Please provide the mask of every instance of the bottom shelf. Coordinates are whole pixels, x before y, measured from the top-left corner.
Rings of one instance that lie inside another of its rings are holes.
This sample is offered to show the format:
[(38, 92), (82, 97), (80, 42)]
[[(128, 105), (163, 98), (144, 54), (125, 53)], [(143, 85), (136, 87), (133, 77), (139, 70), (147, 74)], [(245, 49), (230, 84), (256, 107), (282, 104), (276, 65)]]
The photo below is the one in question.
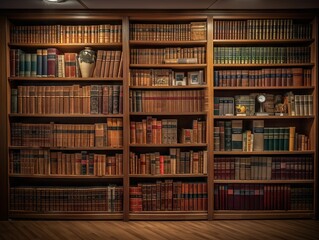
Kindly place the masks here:
[(119, 213), (99, 212), (85, 212), (87, 213), (79, 212), (65, 212), (43, 213), (36, 213), (21, 211), (9, 211), (9, 219), (43, 219), (62, 220), (60, 219), (67, 220), (123, 220), (123, 213)]
[(186, 211), (144, 211), (146, 212), (130, 213), (129, 216), (129, 220), (206, 220), (208, 219), (208, 215), (207, 211), (190, 211), (192, 212)]
[(256, 211), (239, 211), (215, 210), (213, 215), (213, 219), (216, 220), (238, 219), (288, 219), (299, 218), (308, 219), (315, 218), (315, 214), (314, 211), (296, 210), (290, 210), (286, 211), (282, 210), (278, 210)]

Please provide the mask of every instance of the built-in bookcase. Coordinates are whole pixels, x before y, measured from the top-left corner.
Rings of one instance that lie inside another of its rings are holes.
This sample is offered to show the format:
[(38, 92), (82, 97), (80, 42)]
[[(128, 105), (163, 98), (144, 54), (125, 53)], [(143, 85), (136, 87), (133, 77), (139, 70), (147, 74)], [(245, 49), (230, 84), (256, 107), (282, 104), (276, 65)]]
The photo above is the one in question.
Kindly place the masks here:
[[(93, 11), (79, 15), (69, 12), (44, 15), (43, 13), (9, 14), (2, 20), (5, 57), (0, 69), (6, 69), (1, 108), (4, 113), (6, 140), (0, 153), (5, 161), (0, 166), (6, 168), (5, 177), (8, 184), (0, 184), (6, 194), (8, 218), (54, 219), (179, 220), (298, 218), (315, 218), (318, 205), (318, 166), (317, 137), (318, 25), (316, 15), (285, 11), (273, 14), (254, 12), (171, 12), (154, 13), (144, 12), (102, 13)], [(78, 53), (86, 47), (93, 48), (97, 57), (92, 77), (82, 78), (78, 64)]]

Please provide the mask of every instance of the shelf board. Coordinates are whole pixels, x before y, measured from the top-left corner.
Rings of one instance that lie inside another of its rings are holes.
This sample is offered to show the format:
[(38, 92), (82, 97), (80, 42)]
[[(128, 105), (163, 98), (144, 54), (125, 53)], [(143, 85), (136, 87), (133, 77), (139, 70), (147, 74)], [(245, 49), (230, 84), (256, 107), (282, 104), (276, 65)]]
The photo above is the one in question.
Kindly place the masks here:
[(123, 177), (123, 175), (114, 175), (102, 176), (84, 175), (43, 175), (39, 174), (35, 175), (19, 174), (9, 174), (9, 177), (12, 178), (23, 178), (42, 179), (122, 179)]
[(246, 183), (251, 184), (290, 184), (298, 183), (305, 184), (313, 184), (314, 182), (313, 178), (312, 180), (306, 179), (308, 180), (297, 179), (293, 179), (291, 180), (214, 180), (214, 183), (223, 184), (230, 184), (228, 183), (235, 184), (237, 183), (248, 184)]
[(92, 47), (93, 50), (108, 49), (117, 49), (122, 48), (122, 43), (10, 43), (7, 45), (11, 48), (26, 48), (31, 49), (42, 48), (40, 49), (53, 47), (63, 51), (72, 51), (80, 52), (84, 47), (88, 47), (88, 46)]
[(141, 211), (143, 212), (135, 213), (129, 213), (129, 219), (132, 220), (207, 220), (208, 216), (207, 211)]
[(8, 117), (21, 117), (26, 118), (24, 117), (37, 118), (111, 118), (109, 117), (116, 118), (122, 118), (123, 116), (123, 114), (106, 114), (108, 115), (100, 114), (20, 114), (12, 113), (8, 115), (10, 116)]
[(316, 88), (313, 86), (265, 86), (247, 87), (243, 87), (239, 86), (235, 87), (215, 87), (217, 86), (213, 87), (214, 91), (230, 91), (249, 90), (256, 90), (258, 91), (263, 90), (261, 91), (268, 90), (313, 90)]
[(282, 68), (289, 67), (312, 67), (316, 65), (313, 63), (284, 63), (270, 64), (272, 63), (266, 64), (246, 64), (242, 63), (244, 64), (213, 64), (213, 67), (216, 68), (221, 68), (225, 69), (232, 68), (245, 68), (243, 69), (250, 68), (265, 68), (278, 67)]
[(130, 144), (130, 147), (148, 147), (152, 148), (157, 147), (189, 147), (207, 147), (207, 144), (205, 143), (188, 143), (190, 144), (182, 143), (172, 143), (170, 144)]
[(314, 116), (289, 116), (285, 115), (287, 116), (213, 116), (214, 119), (248, 119), (276, 119), (274, 120), (283, 119), (314, 119)]
[(57, 81), (61, 81), (66, 82), (64, 81), (88, 82), (86, 81), (93, 82), (110, 82), (123, 81), (123, 78), (108, 78), (92, 77), (84, 78), (66, 77), (60, 77), (62, 78), (56, 77), (8, 77), (8, 80), (11, 81), (43, 81), (48, 82), (52, 81), (56, 82)]
[(131, 86), (128, 88), (133, 89), (156, 89), (154, 90), (163, 89), (170, 89), (175, 90), (175, 89), (179, 90), (180, 89), (206, 89), (207, 87), (207, 85), (188, 85), (186, 86)]
[(182, 69), (202, 69), (206, 67), (208, 65), (206, 64), (130, 64), (130, 68), (165, 68)]
[(65, 212), (43, 213), (38, 213), (22, 211), (14, 211), (10, 210), (9, 213), (9, 218), (19, 219), (74, 219), (78, 220), (80, 219), (85, 220), (83, 219), (100, 220), (122, 220), (123, 218), (123, 213), (98, 212)]
[(58, 151), (96, 151), (113, 151), (122, 150), (125, 148), (121, 147), (71, 147), (73, 148), (67, 147), (48, 147), (30, 146), (9, 146), (9, 149), (44, 149)]
[(151, 40), (130, 40), (129, 43), (132, 46), (204, 46), (207, 44), (207, 40), (189, 41), (163, 41), (159, 40), (157, 41)]
[(314, 151), (311, 150), (307, 151), (254, 151), (250, 152), (234, 151), (214, 151), (213, 155), (298, 155), (313, 154), (316, 152)]
[(312, 39), (276, 39), (272, 40), (256, 39), (217, 39), (213, 40), (213, 45), (216, 46), (242, 45), (264, 45), (264, 44), (268, 45), (277, 44), (275, 45), (286, 44), (309, 44), (314, 42), (316, 40)]
[(208, 113), (204, 112), (148, 112), (144, 113), (138, 112), (130, 112), (130, 115), (135, 116), (140, 116), (157, 115), (161, 116), (159, 115), (168, 116), (166, 115), (175, 116), (185, 116), (183, 115), (190, 116), (205, 115)]
[(198, 177), (207, 177), (207, 174), (153, 174), (155, 175), (147, 174), (130, 174), (129, 177), (132, 178), (181, 178)]
[(314, 218), (315, 214), (314, 211), (298, 210), (287, 210), (289, 211), (281, 210), (249, 210), (245, 211), (241, 210), (214, 210), (213, 217), (215, 220), (232, 219), (278, 219), (299, 218)]

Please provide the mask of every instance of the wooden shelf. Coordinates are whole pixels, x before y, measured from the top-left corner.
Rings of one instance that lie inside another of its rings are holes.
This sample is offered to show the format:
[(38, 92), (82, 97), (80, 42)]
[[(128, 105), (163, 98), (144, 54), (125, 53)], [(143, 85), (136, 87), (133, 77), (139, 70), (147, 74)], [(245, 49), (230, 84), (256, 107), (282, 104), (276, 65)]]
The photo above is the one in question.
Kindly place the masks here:
[(73, 148), (67, 147), (48, 147), (30, 146), (9, 146), (9, 149), (44, 149), (56, 151), (119, 151), (125, 149), (122, 147), (71, 147)]
[(253, 68), (271, 68), (276, 67), (280, 68), (293, 67), (306, 67), (308, 68), (313, 67), (316, 65), (313, 63), (290, 63), (274, 64), (268, 63), (270, 64), (248, 64), (242, 63), (244, 64), (213, 64), (213, 67), (216, 68), (221, 68), (225, 69), (236, 68), (240, 69)]
[(190, 116), (205, 115), (208, 113), (204, 112), (149, 112), (145, 113), (135, 112), (130, 112), (130, 115), (135, 116), (144, 116), (153, 115), (157, 115), (168, 116), (166, 115), (173, 116)]
[(313, 86), (266, 86), (248, 87), (243, 87), (239, 86), (235, 87), (216, 87), (215, 85), (214, 90), (215, 91), (230, 91), (249, 90), (263, 91), (284, 90), (313, 90), (316, 88)]
[(130, 89), (149, 89), (153, 90), (162, 89), (171, 89), (173, 90), (178, 89), (176, 90), (183, 89), (206, 89), (207, 87), (207, 85), (189, 85), (185, 86), (130, 86)]
[(214, 210), (213, 219), (217, 220), (236, 219), (280, 219), (297, 218), (301, 218), (301, 219), (305, 218), (309, 219), (310, 218), (314, 218), (315, 214), (314, 211), (306, 211), (298, 210), (300, 211), (290, 210), (286, 211), (282, 210), (283, 211), (277, 210), (262, 210), (258, 211), (254, 210), (245, 211), (239, 210)]
[(207, 40), (193, 41), (148, 41), (134, 40), (130, 40), (129, 43), (132, 46), (204, 46), (207, 44)]
[(27, 117), (32, 118), (122, 118), (123, 116), (123, 114), (106, 114), (108, 115), (100, 114), (59, 114), (19, 114), (13, 113), (15, 114), (10, 113), (9, 116), (9, 117), (13, 117), (18, 118), (18, 117), (25, 118)]
[(213, 41), (213, 45), (216, 46), (230, 46), (237, 45), (268, 45), (266, 46), (273, 45), (284, 45), (295, 44), (293, 45), (299, 44), (304, 45), (308, 45), (314, 42), (316, 40), (314, 39), (283, 39), (267, 40), (261, 39), (257, 40), (253, 39), (236, 39), (232, 40), (226, 39), (214, 39)]
[(274, 119), (272, 120), (287, 119), (313, 119), (316, 117), (312, 116), (290, 116), (284, 115), (286, 116), (214, 116), (214, 119), (220, 120), (223, 119), (227, 120), (228, 119), (265, 119), (269, 120)]
[(207, 174), (153, 174), (155, 175), (147, 174), (129, 174), (129, 177), (132, 178), (192, 178), (203, 177), (207, 177)]
[(232, 151), (214, 151), (214, 155), (252, 155), (292, 155), (290, 156), (296, 155), (315, 154), (315, 151), (311, 151), (311, 150), (309, 151), (256, 151), (250, 152)]
[(247, 184), (292, 184), (296, 183), (305, 184), (312, 184), (315, 182), (312, 178), (312, 180), (292, 179), (290, 180), (214, 180), (214, 183), (217, 184), (229, 184), (227, 183), (235, 184), (240, 183), (245, 184), (249, 183)]
[(123, 218), (123, 213), (98, 212), (65, 212), (43, 213), (37, 213), (21, 211), (9, 211), (9, 218), (20, 219), (50, 219), (54, 220), (63, 219), (86, 220), (84, 219), (91, 220), (122, 220)]
[(173, 143), (169, 144), (130, 144), (130, 147), (141, 147), (148, 148), (161, 147), (165, 148), (170, 147), (207, 147), (207, 144), (205, 143), (192, 143), (188, 144), (184, 143)]
[(197, 211), (199, 212), (191, 211), (157, 211), (143, 211), (145, 212), (134, 213), (130, 213), (129, 215), (129, 219), (132, 220), (207, 220), (208, 216), (207, 211)]
[(19, 178), (46, 179), (122, 179), (123, 177), (123, 175), (114, 175), (102, 176), (84, 175), (43, 175), (39, 174), (35, 175), (19, 174), (9, 174), (9, 177), (12, 178)]
[(123, 78), (97, 78), (93, 77), (87, 78), (79, 78), (65, 77), (61, 78), (55, 77), (9, 77), (8, 80), (12, 82), (15, 81), (29, 81), (42, 82), (40, 81), (49, 82), (67, 82), (65, 81), (74, 82), (98, 82), (114, 82), (123, 81)]
[(11, 43), (7, 45), (11, 48), (35, 49), (40, 48), (42, 48), (40, 49), (54, 47), (64, 52), (80, 52), (84, 47), (88, 47), (88, 46), (92, 47), (93, 50), (112, 49), (117, 49), (122, 48), (122, 43), (25, 43), (27, 44), (19, 43)]
[(202, 69), (206, 67), (208, 65), (204, 64), (130, 64), (130, 68), (165, 68), (182, 69)]

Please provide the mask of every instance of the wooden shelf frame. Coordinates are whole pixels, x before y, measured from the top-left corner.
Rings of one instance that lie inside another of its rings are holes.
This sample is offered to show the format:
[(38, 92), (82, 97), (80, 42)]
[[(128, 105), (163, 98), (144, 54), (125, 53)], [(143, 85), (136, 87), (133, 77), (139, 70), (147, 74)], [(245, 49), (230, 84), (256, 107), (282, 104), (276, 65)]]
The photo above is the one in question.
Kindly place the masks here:
[[(151, 13), (142, 11), (134, 13), (88, 11), (81, 15), (76, 11), (67, 11), (63, 13), (31, 13), (23, 14), (9, 13), (5, 16), (0, 16), (0, 24), (5, 30), (0, 33), (1, 43), (0, 50), (1, 56), (0, 70), (1, 74), (0, 93), (0, 119), (4, 126), (0, 130), (1, 136), (6, 136), (5, 140), (0, 142), (0, 158), (9, 160), (9, 151), (15, 149), (47, 149), (55, 151), (119, 151), (123, 153), (123, 175), (119, 176), (32, 176), (8, 174), (8, 161), (0, 161), (0, 189), (8, 193), (11, 179), (33, 179), (37, 181), (42, 179), (77, 180), (81, 181), (99, 179), (106, 182), (111, 178), (123, 182), (124, 195), (123, 202), (123, 212), (119, 213), (100, 212), (70, 213), (61, 212), (53, 213), (34, 213), (19, 211), (8, 211), (9, 194), (0, 197), (0, 218), (29, 219), (64, 219), (139, 220), (196, 220), (229, 219), (271, 219), (294, 218), (311, 218), (318, 217), (318, 151), (316, 147), (318, 142), (318, 82), (318, 17), (312, 12), (308, 14), (302, 14), (297, 12), (283, 11), (279, 13), (267, 13), (260, 11), (219, 12), (197, 11), (182, 11), (172, 16), (171, 12), (167, 11)], [(119, 83), (123, 85), (123, 91), (128, 94), (123, 94), (123, 114), (115, 115), (64, 115), (52, 114), (44, 115), (10, 114), (10, 85), (29, 84), (59, 84), (63, 82), (70, 85), (74, 82), (81, 84), (112, 84)], [(95, 49), (121, 49), (123, 53), (123, 78), (48, 78), (26, 77), (9, 77), (8, 48), (14, 48), (31, 49), (55, 47), (63, 51), (79, 51), (88, 45)], [(122, 148), (43, 148), (10, 146), (10, 122), (14, 121), (39, 119), (45, 121), (50, 118), (68, 119), (94, 122), (98, 119), (107, 117), (123, 118), (124, 143)], [(213, 152), (213, 128), (215, 120), (240, 119), (250, 121), (256, 119), (263, 119), (267, 121), (286, 120), (295, 122), (304, 121), (311, 126), (312, 150), (308, 151), (230, 152)], [(309, 211), (218, 211), (213, 209), (214, 203), (214, 194), (213, 189), (215, 183), (267, 183), (271, 184), (284, 183), (293, 183), (310, 184), (314, 186), (314, 211)], [(135, 181), (140, 178), (152, 179), (174, 178), (178, 179), (197, 178), (205, 179), (208, 185), (208, 210), (201, 212), (192, 211), (188, 212), (170, 211), (130, 213), (129, 208), (129, 188), (131, 179)], [(262, 90), (267, 92), (276, 91), (293, 91), (314, 93), (314, 116), (249, 116), (245, 117), (229, 116), (213, 116), (213, 98), (215, 94), (257, 91)], [(253, 155), (264, 156), (299, 156), (310, 155), (314, 160), (314, 180), (214, 180), (214, 158), (221, 156), (240, 156), (244, 157)], [(11, 23), (47, 21), (52, 24), (57, 18), (59, 22), (74, 23), (78, 22), (92, 24), (108, 22), (122, 22), (122, 43), (41, 44), (22, 44), (9, 42), (9, 27)], [(192, 116), (205, 117), (207, 124), (207, 143), (203, 144), (129, 144), (129, 124), (131, 118), (142, 118), (146, 116), (169, 116), (178, 118)], [(213, 39), (213, 21), (218, 20), (263, 19), (272, 18), (287, 18), (308, 19), (313, 22), (313, 38), (309, 39), (286, 40), (219, 40)], [(154, 149), (171, 147), (206, 149), (208, 153), (208, 174), (183, 174), (147, 175), (129, 174), (129, 151), (138, 148)], [(285, 68), (302, 67), (312, 70), (314, 85), (307, 87), (213, 87), (214, 70), (276, 68)], [(151, 89), (173, 90), (202, 89), (208, 92), (208, 110), (203, 112), (134, 113), (129, 111), (129, 89)], [(213, 64), (213, 46), (284, 46), (282, 45), (296, 46), (311, 45), (311, 63), (299, 64)], [(129, 23), (134, 22), (187, 22), (192, 21), (207, 21), (207, 40), (199, 41), (137, 41), (129, 39)], [(205, 79), (208, 85), (177, 87), (173, 86), (163, 87), (157, 87), (129, 86), (129, 70), (140, 68), (169, 68), (179, 70), (204, 70)], [(171, 46), (201, 46), (206, 48), (206, 64), (130, 64), (130, 47), (146, 47), (155, 48)]]

